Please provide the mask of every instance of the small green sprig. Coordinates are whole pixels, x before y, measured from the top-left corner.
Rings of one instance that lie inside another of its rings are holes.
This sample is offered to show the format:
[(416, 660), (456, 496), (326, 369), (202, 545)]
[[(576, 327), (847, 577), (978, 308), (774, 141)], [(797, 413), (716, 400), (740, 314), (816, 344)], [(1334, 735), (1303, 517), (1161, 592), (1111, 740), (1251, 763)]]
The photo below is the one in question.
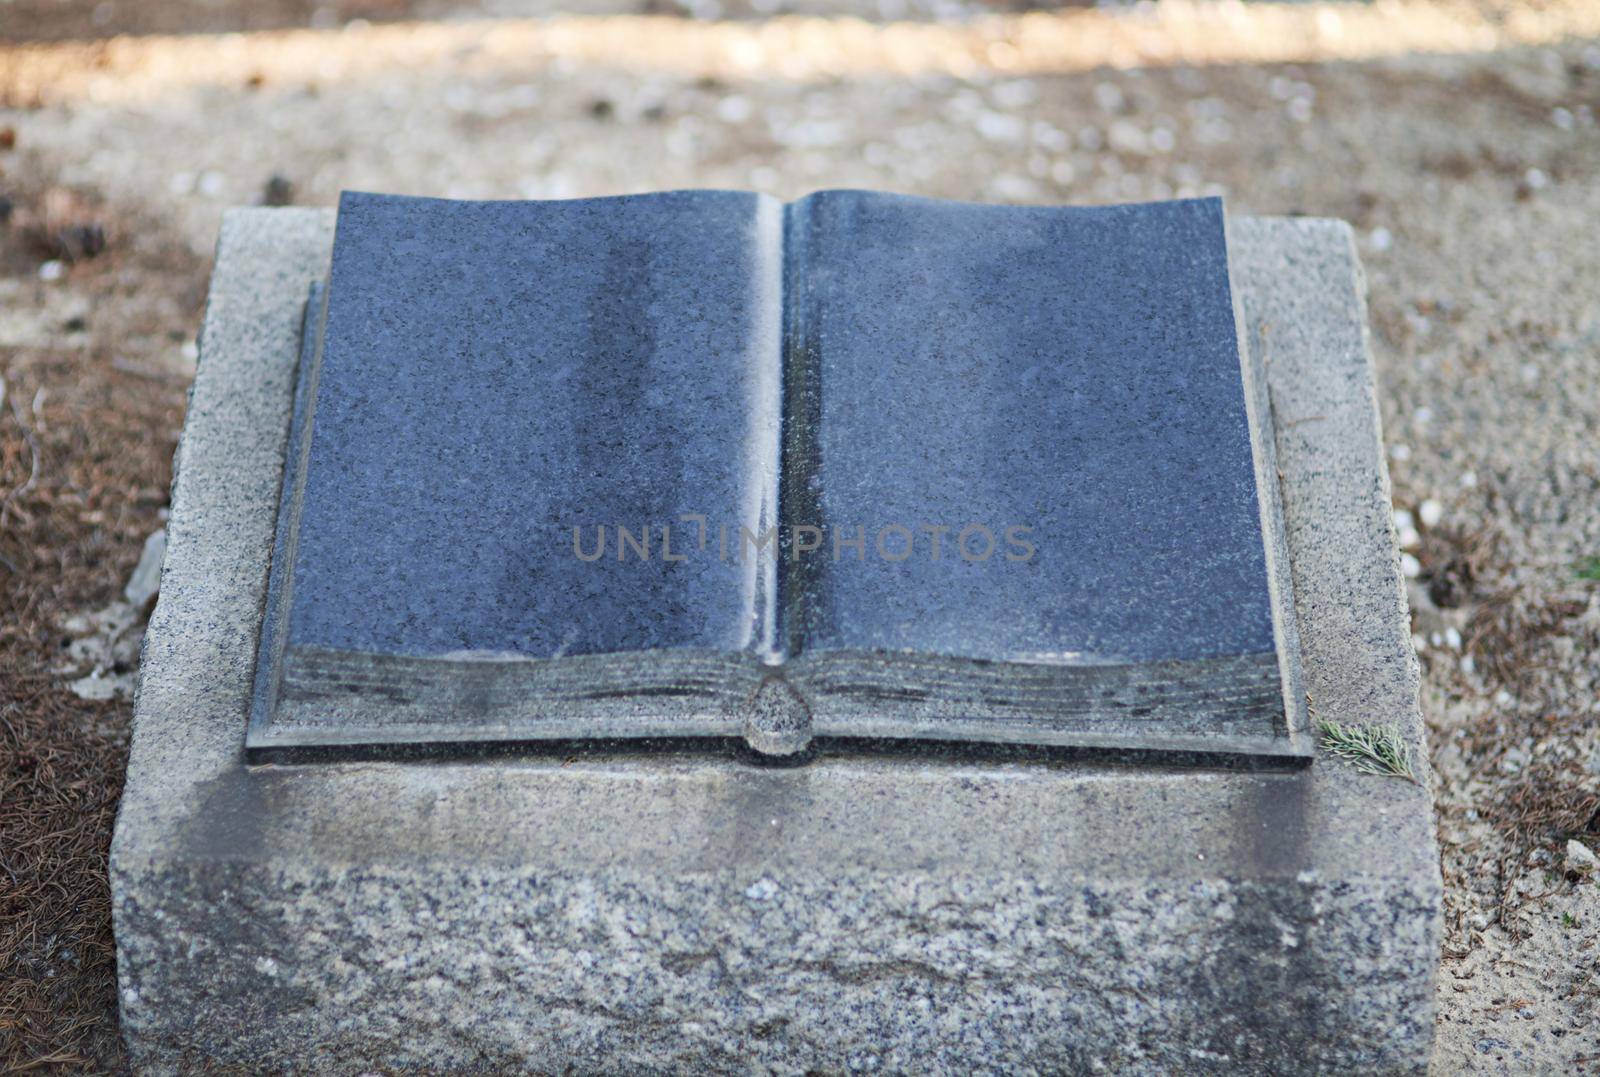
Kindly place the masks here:
[(1411, 751), (1397, 725), (1358, 726), (1318, 719), (1318, 726), (1321, 736), (1321, 747), (1326, 751), (1349, 762), (1361, 773), (1398, 777), (1420, 784), (1415, 772)]

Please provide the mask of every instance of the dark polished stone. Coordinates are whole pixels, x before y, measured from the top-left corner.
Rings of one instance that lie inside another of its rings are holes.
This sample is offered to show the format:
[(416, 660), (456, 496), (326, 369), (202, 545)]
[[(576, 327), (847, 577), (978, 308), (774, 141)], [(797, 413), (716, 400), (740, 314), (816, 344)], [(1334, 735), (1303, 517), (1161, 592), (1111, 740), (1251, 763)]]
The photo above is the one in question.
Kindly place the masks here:
[[(770, 516), (779, 393), (777, 207), (752, 194), (686, 191), (647, 197), (546, 202), (458, 202), (347, 193), (341, 201), (300, 505), (288, 645), (433, 658), (462, 653), (546, 657), (685, 647), (744, 652), (760, 647), (764, 587), (756, 565), (699, 556), (677, 563), (661, 559), (661, 530), (683, 514), (720, 513), (728, 523), (756, 528)], [(618, 558), (618, 527), (637, 539), (650, 529), (651, 557)], [(574, 555), (574, 526), (587, 555), (606, 528), (605, 555), (590, 563)], [(699, 536), (687, 522), (674, 535), (679, 551)]]
[(562, 202), (472, 203), (348, 194), (342, 201), (325, 304), (309, 314), (252, 720), (251, 747), (602, 737), (740, 737), (773, 754), (802, 753), (813, 734), (1304, 756), (1293, 630), (1274, 492), (1258, 503), (1257, 466), (1270, 470), (1271, 445), (1251, 440), (1267, 408), (1237, 338), (1222, 207), (1217, 199), (1107, 208), (992, 207), (850, 191), (826, 191), (787, 206), (760, 195), (704, 191)]
[(804, 652), (900, 650), (1002, 661), (1101, 665), (1275, 653), (1263, 536), (1219, 199), (1096, 208), (995, 207), (844, 191), (815, 194), (797, 206), (800, 343), (810, 383), (790, 404), (811, 418), (799, 457), (811, 513), (831, 528), (865, 532), (865, 556), (848, 548), (803, 560), (792, 592), (791, 642)]

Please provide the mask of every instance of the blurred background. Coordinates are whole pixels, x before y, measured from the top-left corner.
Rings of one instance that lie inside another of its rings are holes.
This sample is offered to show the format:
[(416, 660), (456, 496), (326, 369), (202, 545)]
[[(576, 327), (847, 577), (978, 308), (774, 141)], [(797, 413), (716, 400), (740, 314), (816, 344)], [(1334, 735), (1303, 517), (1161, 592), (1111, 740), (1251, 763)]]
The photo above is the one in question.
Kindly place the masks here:
[(1600, 342), (1600, 2), (1156, 3), (1081, 8), (964, 0), (334, 0), (0, 0), (0, 1069), (117, 1070), (125, 1066), (116, 1030), (114, 963), (104, 862), (124, 762), (138, 649), (220, 214), (231, 205), (332, 205), (342, 188), (463, 197), (556, 198), (696, 186), (751, 188), (786, 196), (846, 185), (1002, 203), (1097, 203), (1222, 193), (1234, 214), (1307, 214), (1348, 220), (1366, 266), (1387, 453), (1424, 687), (1448, 897), (1436, 1070), (1583, 1072), (1600, 1068), (1600, 899), (1585, 854), (1600, 838)]

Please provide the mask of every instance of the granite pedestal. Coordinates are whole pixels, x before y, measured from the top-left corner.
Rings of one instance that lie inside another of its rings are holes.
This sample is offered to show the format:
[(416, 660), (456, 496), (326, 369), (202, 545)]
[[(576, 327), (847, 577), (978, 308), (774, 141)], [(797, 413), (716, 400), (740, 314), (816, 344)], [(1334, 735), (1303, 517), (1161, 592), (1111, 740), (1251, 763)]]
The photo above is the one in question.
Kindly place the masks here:
[[(177, 473), (162, 590), (145, 642), (131, 761), (111, 858), (123, 1028), (137, 1068), (156, 1073), (214, 1065), (335, 1072), (413, 1068), (473, 1071), (1142, 1071), (1149, 1072), (1424, 1071), (1431, 1042), (1441, 893), (1428, 789), (1321, 757), (1307, 769), (1257, 772), (1087, 760), (831, 750), (804, 766), (776, 768), (715, 751), (496, 751), (465, 757), (248, 764), (244, 745), (305, 294), (327, 267), (332, 211), (237, 210), (225, 221)], [(1306, 688), (1314, 716), (1350, 723), (1395, 722), (1424, 761), (1412, 652), (1380, 443), (1360, 267), (1344, 224), (1310, 220), (1238, 221), (1232, 254), (1248, 332), (1267, 369)]]

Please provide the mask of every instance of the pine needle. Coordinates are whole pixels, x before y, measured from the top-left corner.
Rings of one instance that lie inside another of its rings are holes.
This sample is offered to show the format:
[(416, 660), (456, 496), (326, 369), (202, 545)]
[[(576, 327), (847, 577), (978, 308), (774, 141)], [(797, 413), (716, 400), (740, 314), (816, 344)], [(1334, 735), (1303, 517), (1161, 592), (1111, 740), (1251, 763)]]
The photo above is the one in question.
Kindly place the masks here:
[(1322, 749), (1349, 762), (1361, 773), (1398, 777), (1420, 784), (1415, 772), (1411, 752), (1397, 725), (1359, 726), (1318, 719)]

